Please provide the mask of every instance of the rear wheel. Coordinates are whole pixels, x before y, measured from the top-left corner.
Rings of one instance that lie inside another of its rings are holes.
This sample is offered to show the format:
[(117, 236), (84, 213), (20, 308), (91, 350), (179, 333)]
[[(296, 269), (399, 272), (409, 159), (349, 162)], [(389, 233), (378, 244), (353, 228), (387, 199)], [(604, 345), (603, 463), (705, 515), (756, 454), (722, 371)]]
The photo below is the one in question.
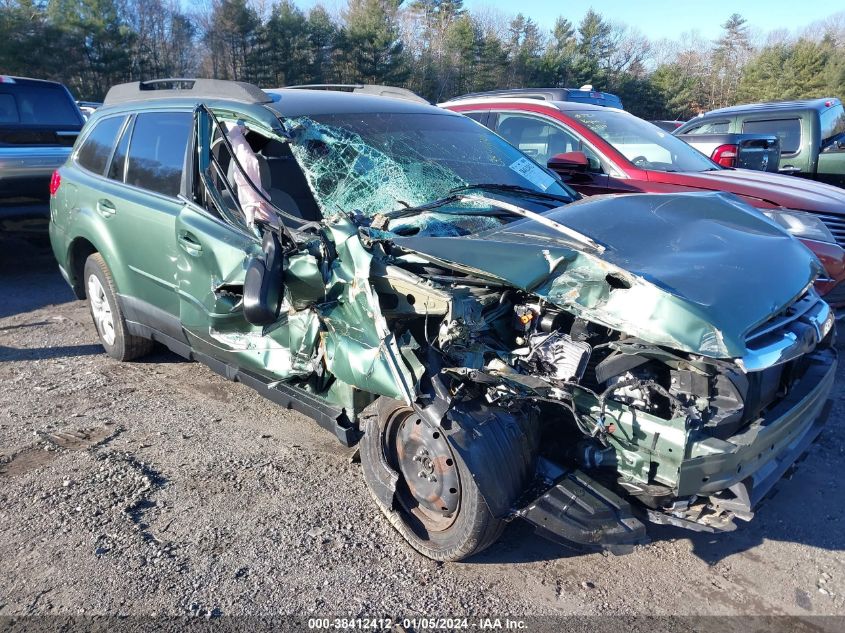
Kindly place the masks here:
[[(382, 511), (401, 534), (417, 551), (430, 558), (441, 561), (461, 560), (483, 550), (497, 540), (506, 524), (493, 516), (465, 464), (453, 451), (442, 430), (427, 423), (410, 407), (397, 402), (393, 406), (381, 407), (378, 418), (369, 420), (362, 442), (369, 444), (360, 452), (366, 481), (373, 492), (381, 485), (373, 480), (375, 472), (385, 464), (398, 475), (393, 503), (389, 505), (374, 492), (373, 496)], [(381, 463), (370, 463), (376, 460), (385, 460)]]
[(144, 355), (150, 352), (154, 345), (153, 341), (129, 334), (117, 297), (117, 292), (113, 279), (105, 261), (99, 253), (94, 253), (87, 258), (84, 268), (84, 284), (89, 303), (90, 312), (99, 336), (100, 341), (108, 355), (120, 361), (127, 361)]

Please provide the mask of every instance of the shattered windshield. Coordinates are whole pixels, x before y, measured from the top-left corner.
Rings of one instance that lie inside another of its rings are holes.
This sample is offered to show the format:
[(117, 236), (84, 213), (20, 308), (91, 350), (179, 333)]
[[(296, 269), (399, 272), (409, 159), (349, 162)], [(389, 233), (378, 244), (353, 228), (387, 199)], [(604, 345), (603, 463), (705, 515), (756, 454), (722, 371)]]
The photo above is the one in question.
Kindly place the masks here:
[(572, 117), (589, 128), (609, 143), (637, 167), (659, 171), (674, 172), (697, 172), (715, 170), (719, 167), (702, 154), (683, 141), (652, 124), (629, 114), (610, 110), (594, 111), (571, 112)]
[[(554, 176), (487, 129), (467, 118), (437, 113), (359, 113), (302, 117), (286, 120), (286, 126), (292, 137), (291, 149), (302, 169), (325, 217), (342, 212), (356, 212), (368, 216), (429, 204), (448, 197), (453, 189), (483, 183), (521, 189), (562, 198), (561, 204), (578, 196)], [(453, 206), (472, 205), (466, 202), (455, 202)], [(497, 194), (502, 195), (526, 195), (517, 193)]]

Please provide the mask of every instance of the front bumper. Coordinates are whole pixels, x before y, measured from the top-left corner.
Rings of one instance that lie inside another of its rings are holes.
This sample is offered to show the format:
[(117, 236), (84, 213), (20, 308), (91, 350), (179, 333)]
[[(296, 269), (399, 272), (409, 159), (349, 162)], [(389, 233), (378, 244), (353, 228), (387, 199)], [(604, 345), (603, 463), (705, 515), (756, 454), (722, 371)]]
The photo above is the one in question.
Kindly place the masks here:
[(658, 523), (670, 523), (695, 529), (699, 526), (720, 530), (733, 529), (732, 518), (750, 520), (755, 510), (787, 472), (804, 456), (808, 448), (818, 437), (828, 417), (831, 405), (829, 398), (837, 367), (836, 354), (832, 348), (814, 352), (810, 357), (811, 365), (789, 394), (761, 419), (727, 440), (708, 438), (693, 442), (689, 446), (689, 456), (680, 465), (676, 497), (691, 499), (690, 504), (676, 505), (664, 511), (649, 511), (649, 519)]
[[(687, 444), (686, 457), (679, 462), (671, 506), (657, 510), (634, 503), (634, 497), (624, 498), (600, 484), (582, 471), (567, 471), (541, 459), (538, 468), (539, 480), (554, 483), (536, 491), (529, 502), (514, 514), (528, 520), (547, 538), (588, 548), (599, 548), (621, 554), (646, 539), (644, 520), (702, 531), (728, 531), (734, 529), (734, 518), (750, 520), (755, 509), (781, 479), (803, 456), (820, 434), (830, 410), (829, 394), (833, 383), (837, 364), (835, 350), (825, 348), (809, 355), (810, 366), (788, 395), (762, 418), (727, 440), (704, 436)], [(653, 446), (660, 444), (655, 437)]]

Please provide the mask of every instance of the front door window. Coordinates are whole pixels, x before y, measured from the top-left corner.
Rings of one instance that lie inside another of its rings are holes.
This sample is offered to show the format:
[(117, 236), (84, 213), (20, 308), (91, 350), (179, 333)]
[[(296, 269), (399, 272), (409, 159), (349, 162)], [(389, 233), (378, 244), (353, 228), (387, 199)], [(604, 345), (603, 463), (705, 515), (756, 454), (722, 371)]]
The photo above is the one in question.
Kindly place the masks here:
[(602, 172), (601, 162), (595, 153), (573, 134), (559, 126), (537, 117), (516, 113), (498, 113), (497, 118), (497, 133), (513, 145), (528, 155), (538, 163), (545, 166), (549, 159), (554, 155), (576, 151), (581, 151), (586, 155), (590, 164), (589, 171)]

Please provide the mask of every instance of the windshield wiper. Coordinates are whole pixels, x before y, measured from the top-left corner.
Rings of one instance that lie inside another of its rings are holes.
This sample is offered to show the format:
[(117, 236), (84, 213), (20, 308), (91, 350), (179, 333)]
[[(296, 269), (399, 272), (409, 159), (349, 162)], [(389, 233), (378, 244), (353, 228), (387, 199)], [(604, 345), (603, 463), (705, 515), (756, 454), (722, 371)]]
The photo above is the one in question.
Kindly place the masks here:
[(574, 201), (573, 197), (539, 191), (518, 185), (494, 183), (477, 183), (460, 186), (449, 190), (448, 194), (454, 194), (466, 191), (477, 190), (501, 191), (518, 193), (535, 197), (564, 202), (568, 203)]
[(419, 213), (435, 209), (451, 203), (460, 201), (463, 197), (459, 195), (448, 195), (440, 199), (422, 205), (412, 206), (408, 205), (403, 201), (397, 201), (407, 206), (380, 214), (391, 219), (405, 217), (415, 215)]

